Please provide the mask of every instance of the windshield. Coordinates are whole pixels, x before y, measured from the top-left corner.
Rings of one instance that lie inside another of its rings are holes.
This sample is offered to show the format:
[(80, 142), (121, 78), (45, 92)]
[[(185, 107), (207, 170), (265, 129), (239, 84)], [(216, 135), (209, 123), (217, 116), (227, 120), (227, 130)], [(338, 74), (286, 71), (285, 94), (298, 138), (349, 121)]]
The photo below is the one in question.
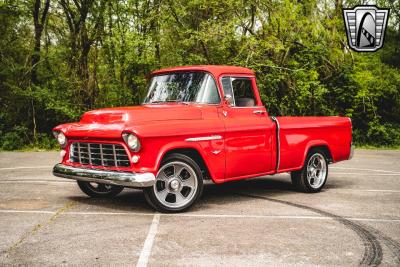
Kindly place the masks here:
[(152, 77), (149, 84), (147, 97), (144, 101), (145, 104), (153, 103), (174, 102), (190, 102), (212, 104), (219, 104), (220, 99), (217, 87), (213, 78), (210, 74), (203, 72), (178, 72), (176, 73), (171, 73)]

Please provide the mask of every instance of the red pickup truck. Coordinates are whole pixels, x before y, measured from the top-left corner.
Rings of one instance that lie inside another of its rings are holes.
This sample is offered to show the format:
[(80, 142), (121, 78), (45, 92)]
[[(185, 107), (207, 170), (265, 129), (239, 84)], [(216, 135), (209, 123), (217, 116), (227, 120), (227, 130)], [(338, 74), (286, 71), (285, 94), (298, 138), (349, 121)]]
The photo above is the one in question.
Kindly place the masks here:
[(353, 151), (351, 119), (344, 117), (270, 117), (260, 98), (254, 72), (248, 68), (229, 66), (189, 66), (164, 69), (151, 73), (147, 95), (142, 105), (129, 107), (108, 108), (91, 111), (84, 114), (79, 122), (63, 124), (54, 128), (53, 132), (61, 147), (62, 162), (54, 166), (53, 175), (77, 180), (79, 186), (83, 192), (92, 197), (111, 197), (121, 192), (124, 187), (142, 188), (146, 199), (153, 208), (163, 212), (176, 212), (185, 210), (194, 204), (201, 196), (204, 180), (210, 179), (216, 184), (237, 180), (291, 171), (292, 182), (298, 190), (311, 193), (320, 191), (326, 182), (328, 174), (328, 164), (350, 159)]

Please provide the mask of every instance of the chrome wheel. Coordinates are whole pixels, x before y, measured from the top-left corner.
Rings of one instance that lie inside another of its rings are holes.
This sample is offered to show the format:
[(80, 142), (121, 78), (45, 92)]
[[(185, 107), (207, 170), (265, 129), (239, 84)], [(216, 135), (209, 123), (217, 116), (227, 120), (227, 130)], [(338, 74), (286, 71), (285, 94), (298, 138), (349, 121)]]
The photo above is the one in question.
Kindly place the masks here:
[(179, 208), (183, 207), (192, 201), (192, 200), (196, 194), (196, 192), (198, 185), (197, 177), (196, 173), (192, 167), (185, 163), (178, 161), (174, 161), (166, 164), (161, 168), (157, 174), (156, 183), (153, 187), (154, 194), (158, 201), (167, 207), (172, 208)]
[(114, 186), (106, 184), (102, 184), (91, 182), (88, 183), (88, 188), (94, 192), (98, 194), (106, 194), (112, 191), (113, 187)]
[(307, 164), (307, 179), (310, 186), (315, 189), (319, 189), (325, 182), (327, 175), (327, 163), (323, 155), (322, 155), (318, 153), (314, 153), (310, 158)]
[(79, 181), (78, 179), (77, 183), (81, 190), (88, 195), (92, 197), (99, 197), (104, 198), (116, 196), (118, 194), (123, 190), (122, 186), (97, 183), (84, 181)]

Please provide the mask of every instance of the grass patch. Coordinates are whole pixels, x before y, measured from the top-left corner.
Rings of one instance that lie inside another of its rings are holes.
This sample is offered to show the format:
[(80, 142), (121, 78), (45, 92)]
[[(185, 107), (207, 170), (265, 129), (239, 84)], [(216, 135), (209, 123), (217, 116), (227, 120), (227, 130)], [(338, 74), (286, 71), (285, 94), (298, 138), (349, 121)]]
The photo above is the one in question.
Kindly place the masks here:
[(355, 145), (356, 150), (357, 149), (374, 150), (400, 150), (400, 146), (383, 146), (371, 145), (367, 145), (363, 144), (365, 145)]

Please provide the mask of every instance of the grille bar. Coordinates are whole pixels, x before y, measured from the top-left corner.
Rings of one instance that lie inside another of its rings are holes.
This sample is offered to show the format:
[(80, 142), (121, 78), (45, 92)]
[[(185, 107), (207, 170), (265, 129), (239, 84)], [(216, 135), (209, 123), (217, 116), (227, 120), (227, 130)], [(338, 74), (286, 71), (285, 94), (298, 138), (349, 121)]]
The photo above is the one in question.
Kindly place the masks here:
[(71, 144), (70, 151), (70, 161), (73, 162), (79, 163), (83, 165), (88, 165), (110, 167), (130, 167), (130, 161), (128, 156), (123, 146), (118, 144), (109, 144), (93, 143), (75, 142)]

